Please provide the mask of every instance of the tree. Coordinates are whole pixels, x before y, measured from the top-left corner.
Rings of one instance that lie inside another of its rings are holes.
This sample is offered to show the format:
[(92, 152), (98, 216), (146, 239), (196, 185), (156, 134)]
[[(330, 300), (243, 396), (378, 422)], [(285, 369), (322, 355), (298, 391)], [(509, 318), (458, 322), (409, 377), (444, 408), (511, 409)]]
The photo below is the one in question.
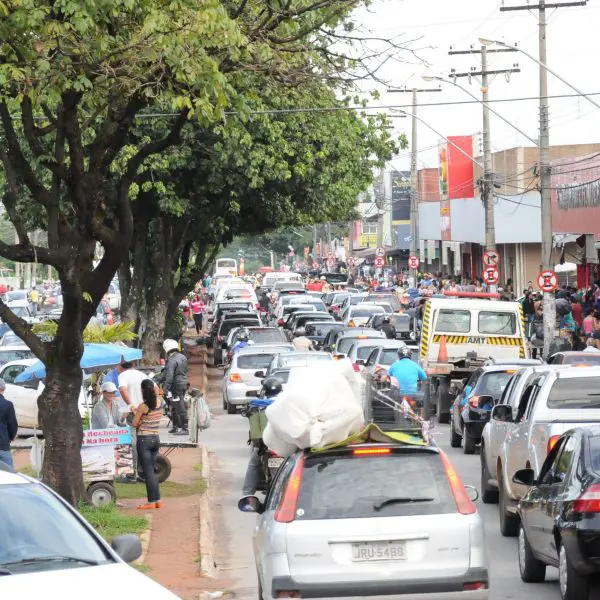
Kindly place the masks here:
[[(244, 113), (244, 97), (235, 93), (238, 73), (249, 73), (282, 85), (303, 85), (313, 80), (342, 79), (349, 58), (335, 53), (335, 28), (346, 21), (356, 3), (343, 0), (288, 0), (282, 4), (256, 0), (233, 2), (182, 0), (98, 0), (93, 2), (41, 0), (0, 0), (0, 107), (3, 204), (18, 236), (18, 243), (0, 243), (0, 255), (9, 260), (50, 265), (59, 275), (65, 305), (54, 340), (43, 342), (1, 302), (0, 315), (46, 365), (47, 384), (39, 402), (40, 420), (47, 440), (42, 479), (74, 505), (83, 494), (80, 457), (81, 425), (76, 403), (82, 376), (79, 363), (83, 348), (82, 333), (130, 246), (135, 223), (129, 195), (139, 168), (151, 156), (161, 154), (178, 142), (184, 125), (191, 116), (204, 128), (221, 118), (226, 106)], [(160, 137), (149, 137), (132, 150), (127, 138), (139, 114), (150, 107), (168, 108), (176, 114)], [(27, 231), (42, 226), (48, 233), (48, 248), (33, 244)], [(95, 261), (96, 246), (102, 246), (102, 259)], [(327, 57), (315, 69), (318, 56)]]

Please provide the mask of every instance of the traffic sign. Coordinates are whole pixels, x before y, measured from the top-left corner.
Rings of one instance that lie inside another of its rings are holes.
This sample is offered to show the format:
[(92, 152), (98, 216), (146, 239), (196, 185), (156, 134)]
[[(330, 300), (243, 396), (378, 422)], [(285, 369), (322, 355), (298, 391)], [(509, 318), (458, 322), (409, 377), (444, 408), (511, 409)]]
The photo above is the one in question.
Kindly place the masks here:
[(418, 269), (420, 265), (420, 261), (419, 257), (415, 255), (411, 255), (408, 260), (408, 264), (409, 268), (414, 269)]
[(348, 266), (353, 266), (355, 265), (355, 261), (354, 257), (350, 256), (348, 258), (347, 256), (346, 262)]
[(559, 283), (558, 278), (555, 272), (551, 270), (545, 270), (539, 274), (537, 280), (538, 286), (542, 291), (547, 292), (551, 292), (555, 291), (558, 287)]
[(487, 267), (483, 272), (482, 276), (484, 280), (487, 284), (494, 284), (498, 283), (499, 279), (499, 273), (498, 269), (494, 266), (490, 267)]
[(385, 259), (381, 256), (379, 256), (374, 259), (374, 266), (378, 268), (382, 268), (385, 264)]
[(494, 267), (498, 265), (500, 261), (500, 256), (498, 252), (494, 250), (489, 250), (484, 253), (483, 258), (483, 262), (486, 267)]
[(318, 269), (319, 267), (319, 263), (317, 262), (313, 262), (312, 264), (312, 268), (314, 269)]
[(376, 257), (384, 257), (385, 255), (385, 249), (382, 247), (378, 247), (375, 253)]

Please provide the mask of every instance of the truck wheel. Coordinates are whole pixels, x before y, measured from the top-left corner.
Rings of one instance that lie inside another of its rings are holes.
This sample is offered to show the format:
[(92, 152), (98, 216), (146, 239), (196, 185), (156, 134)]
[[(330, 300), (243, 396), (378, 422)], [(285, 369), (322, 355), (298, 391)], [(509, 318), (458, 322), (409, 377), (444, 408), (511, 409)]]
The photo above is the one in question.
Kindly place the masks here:
[(498, 490), (490, 486), (489, 481), (491, 477), (488, 469), (485, 454), (485, 445), (482, 443), (480, 451), (481, 471), (481, 497), (484, 504), (498, 504)]
[(450, 404), (449, 385), (447, 379), (439, 379), (437, 386), (437, 417), (438, 423), (443, 424), (449, 423), (450, 419)]
[(500, 470), (498, 474), (499, 509), (500, 533), (505, 537), (515, 537), (518, 535), (519, 523), (519, 518), (507, 511), (508, 500), (506, 492), (504, 488), (502, 471)]
[(475, 439), (468, 433), (467, 429), (463, 425), (463, 446), (464, 454), (470, 455), (474, 454), (475, 450)]

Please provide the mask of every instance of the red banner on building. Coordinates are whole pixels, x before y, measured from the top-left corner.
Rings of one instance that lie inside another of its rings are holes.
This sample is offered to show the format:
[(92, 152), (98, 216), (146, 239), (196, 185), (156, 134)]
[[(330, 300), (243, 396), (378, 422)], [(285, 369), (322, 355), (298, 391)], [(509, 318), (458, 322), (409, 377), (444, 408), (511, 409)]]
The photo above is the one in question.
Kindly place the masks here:
[(449, 136), (447, 147), (447, 197), (451, 199), (474, 198), (474, 193), (473, 144), (473, 140), (472, 136)]

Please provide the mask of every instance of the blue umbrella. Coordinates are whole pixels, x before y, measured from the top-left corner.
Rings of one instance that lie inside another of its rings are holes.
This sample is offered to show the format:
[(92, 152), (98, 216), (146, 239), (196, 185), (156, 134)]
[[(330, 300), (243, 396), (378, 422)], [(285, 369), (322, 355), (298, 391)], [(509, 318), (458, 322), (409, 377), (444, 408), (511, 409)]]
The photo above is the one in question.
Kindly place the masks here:
[[(83, 370), (87, 373), (91, 373), (104, 370), (122, 363), (138, 360), (143, 357), (143, 353), (141, 349), (114, 344), (88, 343), (84, 345), (84, 350), (80, 365)], [(43, 379), (46, 375), (45, 365), (40, 361), (38, 361), (23, 371), (15, 380), (16, 383), (21, 383), (36, 379)]]

